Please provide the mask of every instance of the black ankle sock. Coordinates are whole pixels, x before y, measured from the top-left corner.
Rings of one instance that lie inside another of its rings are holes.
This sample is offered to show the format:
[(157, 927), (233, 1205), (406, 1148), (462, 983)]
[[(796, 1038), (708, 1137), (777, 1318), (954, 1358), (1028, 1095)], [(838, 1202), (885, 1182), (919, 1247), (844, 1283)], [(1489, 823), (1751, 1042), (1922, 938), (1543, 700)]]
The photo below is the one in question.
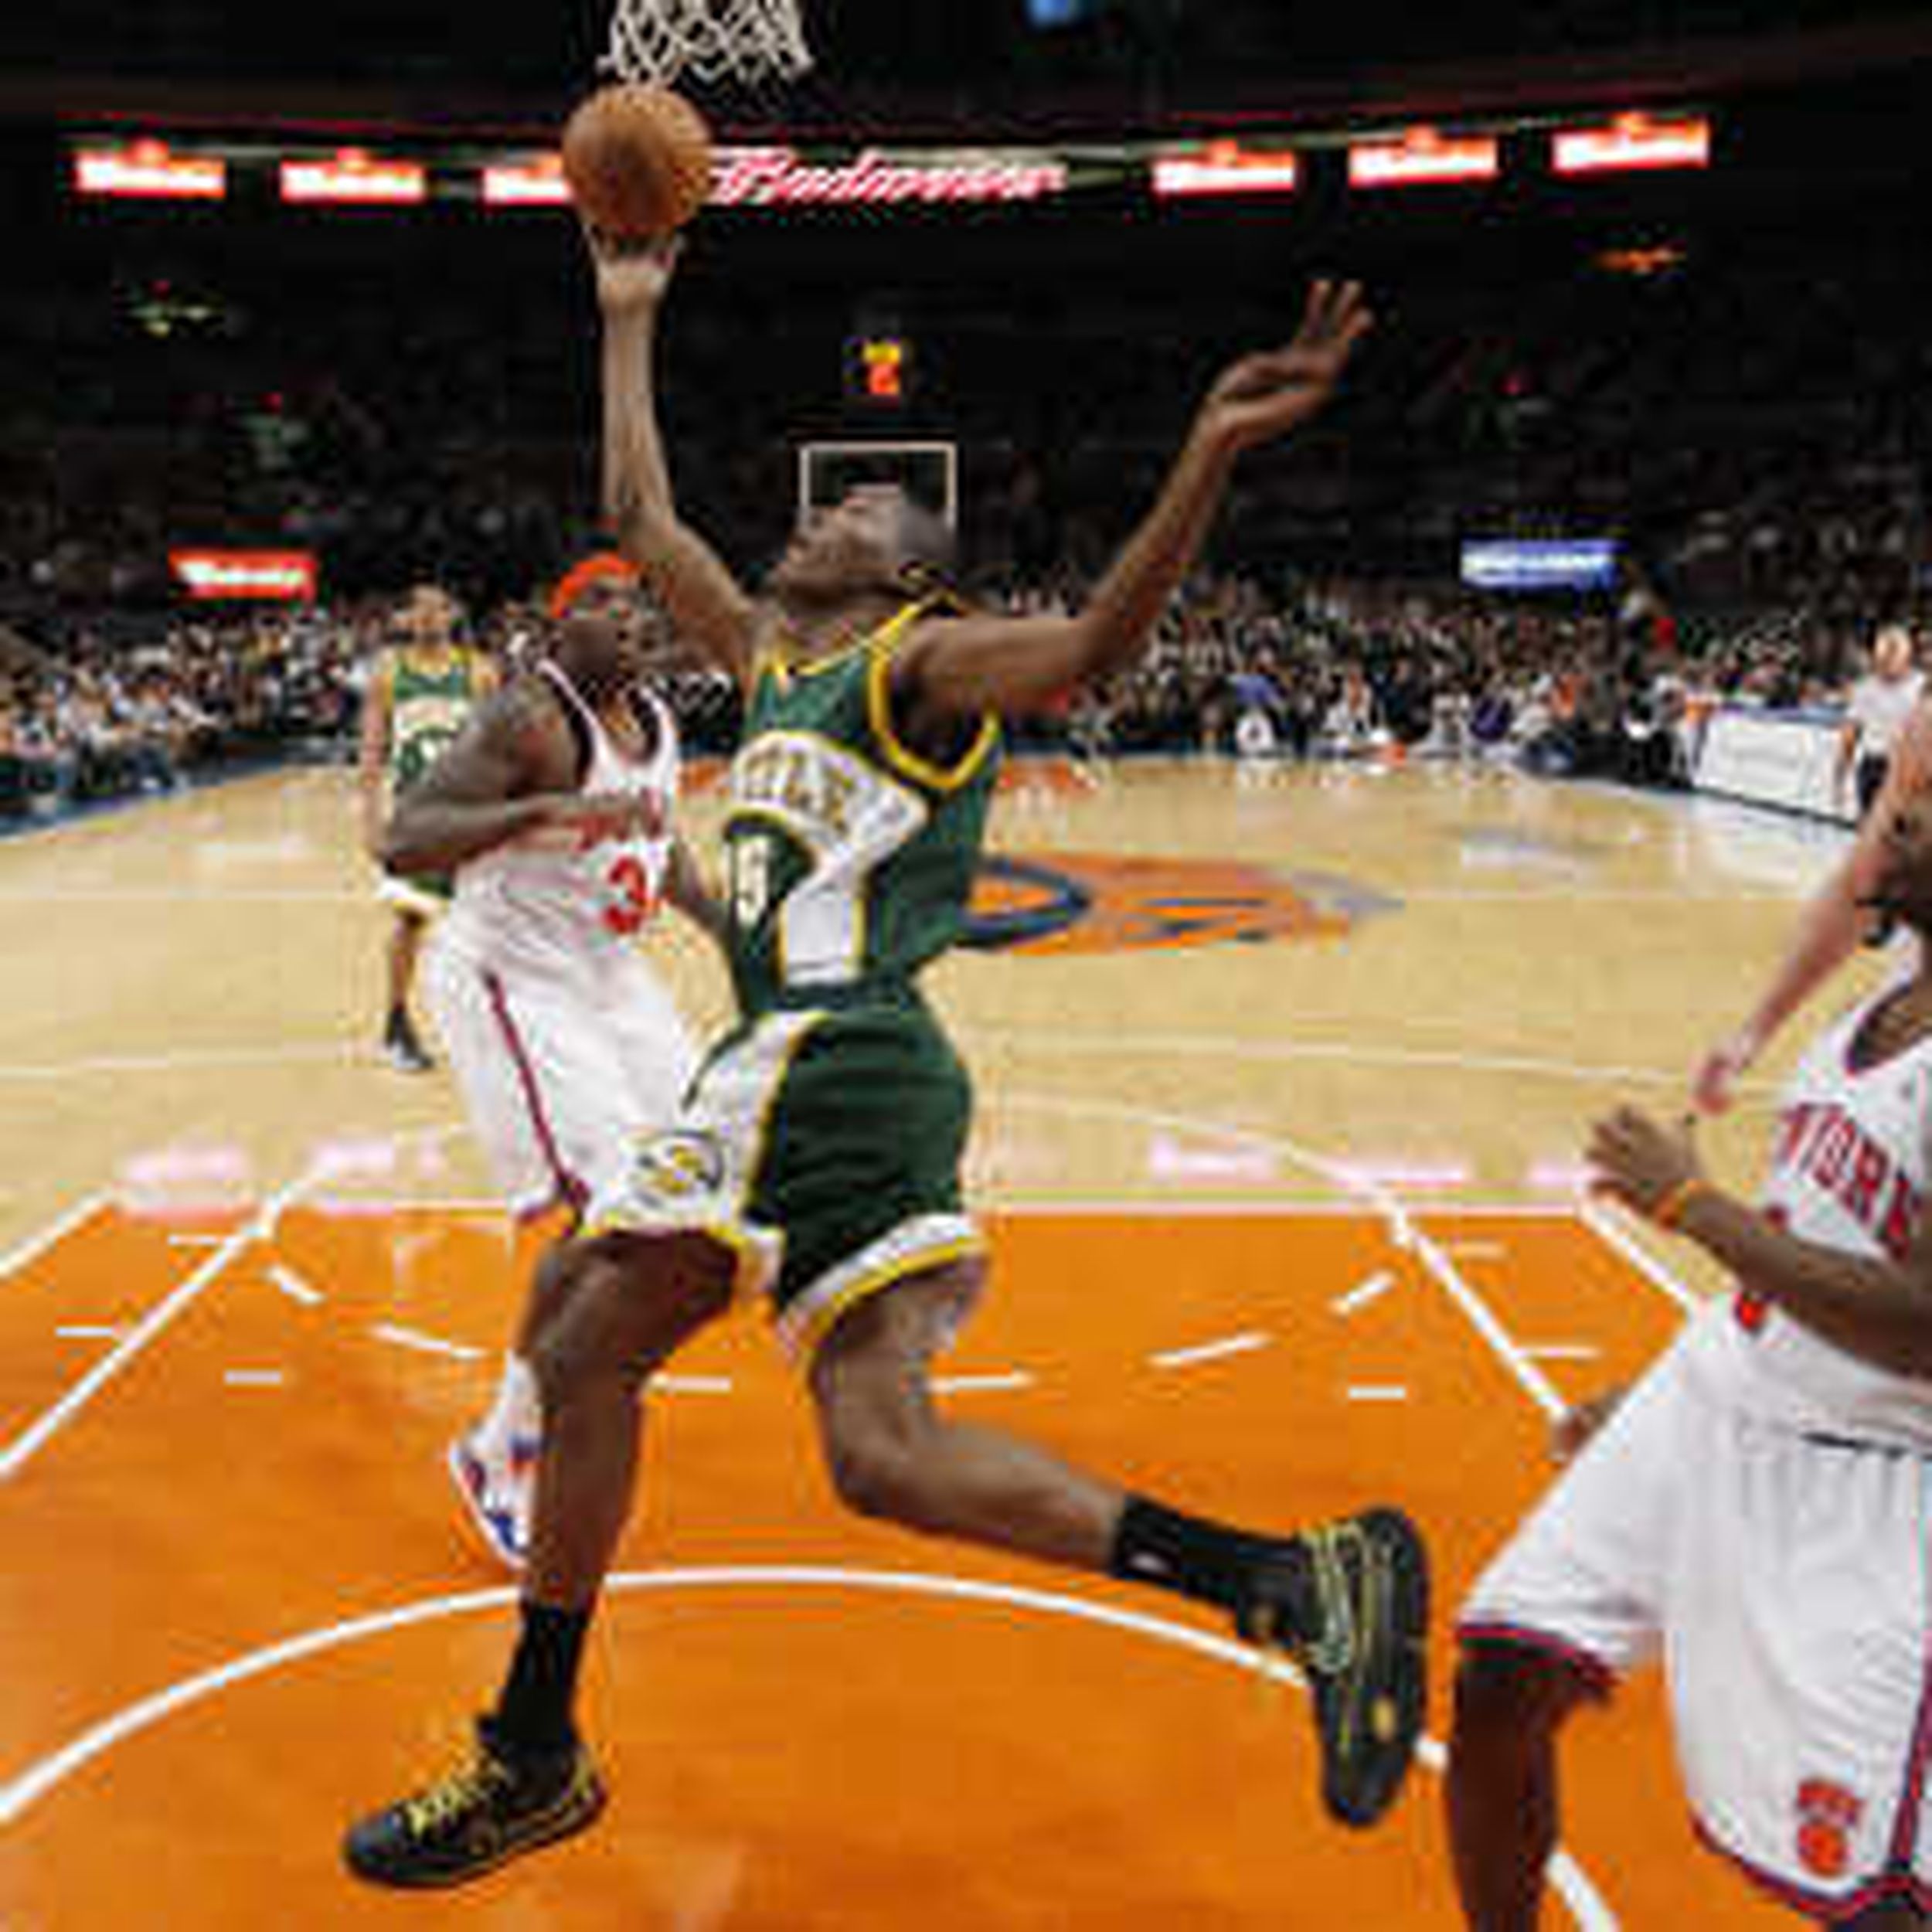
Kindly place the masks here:
[(1110, 1573), (1123, 1579), (1146, 1583), (1232, 1611), (1239, 1609), (1247, 1598), (1247, 1580), (1262, 1562), (1294, 1564), (1299, 1558), (1298, 1548), (1290, 1539), (1263, 1537), (1178, 1512), (1146, 1498), (1130, 1496), (1121, 1515), (1109, 1564)]
[(485, 1720), (492, 1743), (502, 1745), (511, 1754), (553, 1752), (566, 1748), (577, 1740), (572, 1713), (584, 1643), (590, 1618), (590, 1611), (560, 1609), (526, 1600), (521, 1605), (522, 1631), (496, 1710)]

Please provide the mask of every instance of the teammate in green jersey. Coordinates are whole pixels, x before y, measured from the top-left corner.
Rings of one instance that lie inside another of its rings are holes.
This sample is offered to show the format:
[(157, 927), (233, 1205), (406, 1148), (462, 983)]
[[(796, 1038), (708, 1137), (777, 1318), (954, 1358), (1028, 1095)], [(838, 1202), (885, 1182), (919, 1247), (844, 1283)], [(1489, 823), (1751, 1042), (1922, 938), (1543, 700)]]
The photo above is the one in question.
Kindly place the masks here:
[(645, 1144), (621, 1192), (592, 1206), (583, 1236), (546, 1260), (542, 1287), (553, 1309), (536, 1349), (546, 1427), (520, 1636), (506, 1681), (470, 1762), (351, 1828), (344, 1853), (359, 1876), (401, 1886), (453, 1884), (590, 1823), (604, 1790), (573, 1717), (576, 1679), (588, 1620), (631, 1503), (644, 1389), (677, 1351), (740, 1298), (762, 1299), (807, 1382), (832, 1481), (852, 1509), (919, 1530), (1172, 1590), (1222, 1608), (1245, 1635), (1292, 1655), (1310, 1679), (1328, 1810), (1349, 1825), (1372, 1823), (1397, 1794), (1423, 1716), (1427, 1562), (1413, 1527), (1389, 1509), (1288, 1536), (1242, 1531), (1130, 1494), (1004, 1432), (954, 1420), (932, 1400), (930, 1366), (980, 1295), (987, 1267), (957, 1180), (970, 1111), (966, 1073), (918, 988), (917, 975), (958, 933), (982, 837), (1004, 714), (1024, 712), (1133, 662), (1198, 549), (1240, 452), (1291, 431), (1325, 403), (1370, 321), (1357, 288), (1318, 284), (1290, 345), (1240, 359), (1212, 386), (1154, 506), (1082, 611), (1070, 617), (973, 615), (910, 591), (916, 567), (938, 563), (947, 533), (896, 490), (863, 488), (804, 524), (755, 601), (677, 515), (661, 451), (651, 376), (652, 340), (675, 248), (623, 253), (594, 243), (604, 311), (607, 491), (624, 544), (686, 638), (739, 675), (750, 704), (726, 812), (731, 957), (742, 1019), (704, 1063), (677, 1130)]
[[(497, 684), (489, 660), (456, 640), (457, 607), (447, 591), (427, 582), (413, 587), (396, 615), (397, 643), (381, 653), (371, 670), (362, 712), (359, 781), (365, 848), (376, 856), (392, 801), (417, 784), (457, 736), (471, 711)], [(387, 995), (383, 1046), (386, 1057), (400, 1072), (426, 1072), (434, 1065), (415, 1029), (410, 1001), (427, 923), (447, 906), (451, 889), (447, 878), (408, 878), (384, 870), (377, 894), (394, 912), (386, 962)]]

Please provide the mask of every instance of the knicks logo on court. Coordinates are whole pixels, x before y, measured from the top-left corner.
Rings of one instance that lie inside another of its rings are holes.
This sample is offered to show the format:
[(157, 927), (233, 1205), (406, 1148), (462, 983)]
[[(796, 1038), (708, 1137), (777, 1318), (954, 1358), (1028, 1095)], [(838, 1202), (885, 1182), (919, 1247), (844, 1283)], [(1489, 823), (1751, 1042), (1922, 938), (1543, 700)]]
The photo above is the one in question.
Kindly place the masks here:
[(1843, 1875), (1849, 1862), (1851, 1836), (1862, 1818), (1864, 1808), (1861, 1800), (1838, 1784), (1822, 1779), (1808, 1779), (1801, 1783), (1796, 1796), (1798, 1855), (1805, 1869), (1821, 1878), (1833, 1879)]
[(1346, 880), (1318, 875), (1287, 875), (1239, 862), (1060, 854), (1000, 855), (982, 859), (961, 944), (970, 948), (1044, 954), (1090, 954), (1336, 937), (1349, 931), (1362, 917), (1393, 908), (1396, 903)]

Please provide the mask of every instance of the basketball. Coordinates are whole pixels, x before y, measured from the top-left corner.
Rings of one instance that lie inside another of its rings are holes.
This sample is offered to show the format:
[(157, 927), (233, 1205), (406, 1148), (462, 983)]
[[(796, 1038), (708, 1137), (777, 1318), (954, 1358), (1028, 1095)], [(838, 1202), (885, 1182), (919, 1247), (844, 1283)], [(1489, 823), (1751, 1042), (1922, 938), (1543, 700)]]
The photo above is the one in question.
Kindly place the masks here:
[(702, 207), (710, 192), (713, 161), (711, 131), (699, 111), (680, 94), (660, 86), (625, 83), (604, 87), (580, 103), (565, 127), (562, 146), (563, 167), (580, 213), (592, 226), (619, 239), (637, 240), (667, 235), (685, 224)]

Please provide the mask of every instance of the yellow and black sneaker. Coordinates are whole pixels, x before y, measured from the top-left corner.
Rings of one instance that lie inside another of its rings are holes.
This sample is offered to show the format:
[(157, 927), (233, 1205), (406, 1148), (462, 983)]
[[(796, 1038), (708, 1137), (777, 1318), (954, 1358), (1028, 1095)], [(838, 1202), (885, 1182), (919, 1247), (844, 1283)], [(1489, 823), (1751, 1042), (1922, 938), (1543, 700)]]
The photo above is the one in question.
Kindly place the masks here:
[(1397, 1510), (1377, 1509), (1303, 1533), (1287, 1543), (1281, 1560), (1259, 1568), (1236, 1621), (1243, 1637), (1291, 1657), (1308, 1679), (1320, 1739), (1324, 1804), (1336, 1819), (1358, 1829), (1374, 1824), (1394, 1801), (1406, 1777), (1425, 1715), (1429, 1583), (1427, 1553), (1413, 1524)]
[(477, 1748), (472, 1760), (420, 1792), (369, 1815), (352, 1827), (344, 1839), (343, 1857), (351, 1872), (371, 1883), (413, 1889), (451, 1886), (478, 1876), (516, 1857), (576, 1832), (593, 1823), (605, 1804), (606, 1792), (587, 1750), (580, 1743), (539, 1756), (512, 1757), (493, 1747), (486, 1723), (479, 1725)]

